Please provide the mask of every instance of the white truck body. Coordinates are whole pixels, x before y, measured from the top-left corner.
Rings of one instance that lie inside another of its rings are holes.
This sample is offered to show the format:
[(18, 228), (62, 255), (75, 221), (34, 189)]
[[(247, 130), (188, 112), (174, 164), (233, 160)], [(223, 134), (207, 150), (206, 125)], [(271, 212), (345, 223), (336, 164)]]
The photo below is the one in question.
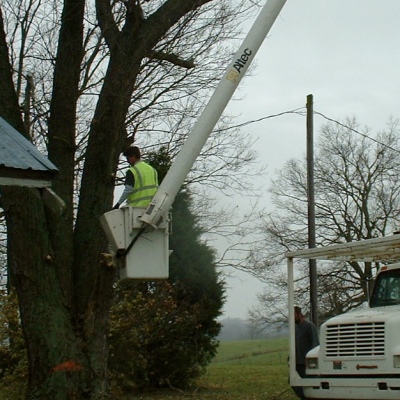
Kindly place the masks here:
[(294, 259), (298, 258), (309, 259), (382, 262), (400, 259), (400, 234), (386, 237), (345, 244), (286, 253), (288, 264), (289, 288), (290, 368), (290, 386), (302, 386), (307, 399), (351, 399), (355, 400), (400, 399), (400, 263), (382, 267), (377, 276), (369, 307), (334, 317), (322, 324), (320, 331), (320, 345), (307, 354), (306, 365), (306, 378), (301, 379), (296, 371), (294, 346), (295, 342), (294, 315)]

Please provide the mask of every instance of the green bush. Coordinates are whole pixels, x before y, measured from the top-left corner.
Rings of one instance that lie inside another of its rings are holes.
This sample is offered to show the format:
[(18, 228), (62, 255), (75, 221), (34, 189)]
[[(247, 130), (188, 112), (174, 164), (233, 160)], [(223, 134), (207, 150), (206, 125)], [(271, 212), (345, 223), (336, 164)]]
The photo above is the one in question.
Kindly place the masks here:
[(110, 322), (111, 326), (109, 342), (110, 350), (109, 365), (114, 383), (123, 390), (131, 390), (135, 388), (162, 387), (168, 386), (181, 388), (190, 386), (204, 371), (205, 367), (215, 354), (218, 343), (215, 339), (220, 329), (219, 323), (215, 321), (211, 324), (204, 310), (205, 299), (194, 304), (190, 300), (190, 295), (182, 284), (166, 282), (153, 283), (155, 284), (120, 285), (117, 290), (118, 294), (117, 301), (112, 309)]
[(15, 294), (8, 295), (2, 290), (0, 293), (0, 390), (4, 398), (8, 400), (20, 400), (24, 398), (28, 376), (28, 367), (26, 347), (19, 318), (17, 298)]

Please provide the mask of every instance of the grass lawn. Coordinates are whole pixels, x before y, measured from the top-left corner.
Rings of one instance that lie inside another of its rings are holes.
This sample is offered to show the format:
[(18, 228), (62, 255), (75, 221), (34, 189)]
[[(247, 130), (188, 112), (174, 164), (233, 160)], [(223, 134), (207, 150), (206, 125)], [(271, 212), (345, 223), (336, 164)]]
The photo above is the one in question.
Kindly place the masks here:
[[(288, 338), (282, 339), (271, 339), (228, 342), (221, 343), (216, 357), (207, 369), (206, 373), (191, 390), (183, 391), (176, 389), (161, 390), (131, 395), (112, 400), (159, 400), (163, 399), (190, 400), (293, 400), (297, 399), (288, 384), (288, 367), (286, 362), (288, 351)], [(4, 392), (0, 394), (0, 400), (7, 400), (23, 398), (14, 391), (7, 390), (8, 395)]]
[(207, 370), (206, 374), (198, 383), (198, 387), (190, 391), (184, 392), (177, 390), (160, 391), (127, 398), (126, 400), (142, 399), (146, 400), (175, 399), (236, 400), (293, 400), (297, 399), (288, 384), (288, 367), (286, 362), (288, 351), (288, 339), (270, 339), (249, 341), (227, 342), (221, 343), (217, 356)]

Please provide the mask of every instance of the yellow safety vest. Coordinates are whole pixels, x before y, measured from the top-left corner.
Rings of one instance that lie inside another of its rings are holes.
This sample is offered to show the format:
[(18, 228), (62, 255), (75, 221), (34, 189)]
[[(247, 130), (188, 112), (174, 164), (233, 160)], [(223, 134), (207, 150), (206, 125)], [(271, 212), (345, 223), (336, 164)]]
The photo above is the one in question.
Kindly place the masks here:
[(130, 167), (130, 169), (134, 177), (134, 189), (128, 198), (127, 202), (129, 206), (140, 207), (147, 207), (151, 200), (154, 196), (157, 190), (158, 186), (158, 180), (157, 171), (147, 163), (141, 161)]

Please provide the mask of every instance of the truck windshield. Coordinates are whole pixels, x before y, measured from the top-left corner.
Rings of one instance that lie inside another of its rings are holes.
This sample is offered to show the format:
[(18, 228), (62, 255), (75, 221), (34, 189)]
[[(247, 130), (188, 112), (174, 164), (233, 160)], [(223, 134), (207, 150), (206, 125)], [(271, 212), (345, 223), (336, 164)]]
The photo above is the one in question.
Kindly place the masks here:
[(370, 307), (379, 307), (391, 305), (395, 305), (400, 304), (400, 269), (393, 269), (395, 270), (390, 270), (380, 273), (377, 277), (371, 298), (370, 303)]

